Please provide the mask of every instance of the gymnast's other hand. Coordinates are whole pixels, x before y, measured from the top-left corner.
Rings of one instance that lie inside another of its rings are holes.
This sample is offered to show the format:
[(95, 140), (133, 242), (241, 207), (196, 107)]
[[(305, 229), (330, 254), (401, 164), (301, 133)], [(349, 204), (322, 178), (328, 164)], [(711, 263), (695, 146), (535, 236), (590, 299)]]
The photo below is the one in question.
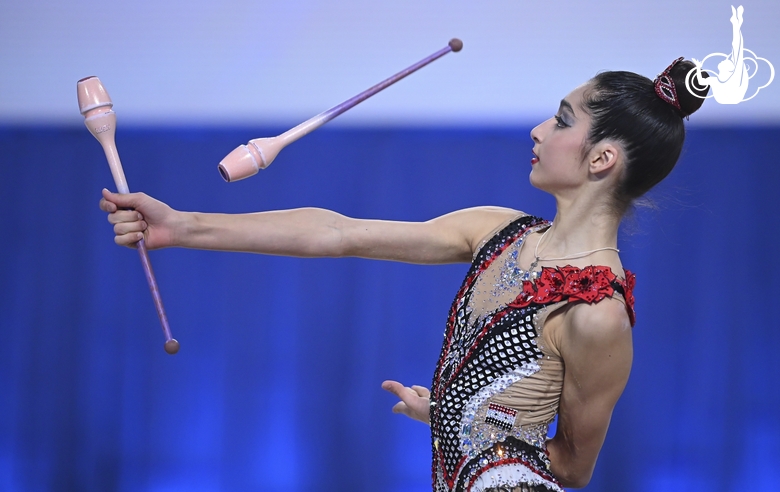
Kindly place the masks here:
[(175, 245), (176, 231), (180, 213), (174, 210), (167, 205), (143, 193), (118, 194), (102, 189), (103, 197), (100, 201), (100, 209), (109, 213), (108, 220), (114, 227), (116, 244), (130, 247), (134, 247), (137, 242), (143, 238), (148, 249), (158, 249)]
[(398, 397), (401, 401), (395, 404), (391, 410), (395, 413), (401, 413), (413, 419), (424, 423), (430, 425), (430, 391), (424, 387), (415, 385), (407, 388), (398, 382), (389, 380), (382, 383), (382, 388)]

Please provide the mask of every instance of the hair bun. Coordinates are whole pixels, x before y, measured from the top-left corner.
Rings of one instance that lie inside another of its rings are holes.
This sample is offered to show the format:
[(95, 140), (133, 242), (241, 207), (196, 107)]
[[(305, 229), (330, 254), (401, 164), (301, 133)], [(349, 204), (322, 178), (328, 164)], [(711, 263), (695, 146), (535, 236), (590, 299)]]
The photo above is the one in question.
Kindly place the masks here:
[[(697, 66), (691, 60), (682, 60), (670, 70), (669, 74), (673, 81), (675, 86), (680, 106), (680, 111), (683, 117), (687, 117), (695, 112), (701, 107), (710, 87), (708, 86), (700, 87), (695, 82), (695, 77), (690, 77), (688, 85), (693, 92), (692, 94), (686, 85), (686, 78), (689, 72)], [(702, 70), (701, 77), (706, 79), (709, 75)]]

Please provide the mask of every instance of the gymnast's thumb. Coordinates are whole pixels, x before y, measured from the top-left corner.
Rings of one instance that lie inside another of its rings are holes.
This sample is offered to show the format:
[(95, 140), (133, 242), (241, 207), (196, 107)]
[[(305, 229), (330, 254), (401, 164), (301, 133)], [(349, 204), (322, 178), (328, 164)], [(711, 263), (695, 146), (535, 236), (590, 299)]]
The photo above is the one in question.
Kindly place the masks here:
[(111, 202), (121, 209), (133, 209), (138, 208), (146, 197), (146, 195), (142, 193), (129, 193), (125, 194), (119, 193), (114, 193), (104, 188), (102, 191), (103, 196), (106, 200)]

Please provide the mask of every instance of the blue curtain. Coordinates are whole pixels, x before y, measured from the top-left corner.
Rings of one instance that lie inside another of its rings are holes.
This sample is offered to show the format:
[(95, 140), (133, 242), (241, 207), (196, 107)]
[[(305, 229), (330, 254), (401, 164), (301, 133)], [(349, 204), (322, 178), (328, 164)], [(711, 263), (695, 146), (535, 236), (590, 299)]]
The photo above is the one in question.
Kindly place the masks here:
[[(162, 352), (163, 338), (135, 250), (114, 246), (111, 228), (97, 206), (101, 188), (114, 186), (100, 146), (84, 128), (0, 128), (0, 290), (0, 491), (419, 491), (430, 490), (429, 428), (389, 412), (395, 400), (379, 388), (384, 378), (428, 386), (440, 346), (446, 314), (467, 265), (421, 266), (352, 259), (297, 259), (187, 250), (156, 250), (151, 256), (174, 333), (183, 347), (175, 357)], [(638, 275), (634, 366), (629, 384), (618, 406), (589, 491), (717, 491), (780, 489), (780, 259), (780, 209), (778, 205), (780, 128), (691, 129), (679, 166), (653, 195), (657, 209), (640, 209), (626, 221), (621, 240), (623, 262)], [(425, 220), (456, 209), (488, 204), (512, 207), (551, 218), (555, 208), (552, 199), (529, 186), (530, 129), (322, 129), (284, 150), (271, 167), (250, 179), (226, 185), (215, 166), (235, 146), (257, 136), (278, 134), (283, 128), (122, 128), (116, 138), (131, 190), (142, 190), (182, 210), (238, 212), (316, 206), (363, 218)]]

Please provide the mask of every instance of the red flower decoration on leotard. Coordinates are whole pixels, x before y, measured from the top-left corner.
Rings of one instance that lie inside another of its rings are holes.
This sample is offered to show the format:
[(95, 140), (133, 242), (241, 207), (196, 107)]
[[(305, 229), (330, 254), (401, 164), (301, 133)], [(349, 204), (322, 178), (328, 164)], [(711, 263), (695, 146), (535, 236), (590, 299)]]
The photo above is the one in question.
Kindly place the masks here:
[(563, 272), (552, 268), (542, 268), (540, 276), (536, 281), (536, 292), (533, 301), (541, 304), (561, 301), (564, 295), (565, 275)]
[(624, 289), (625, 293), (624, 296), (628, 310), (630, 322), (632, 326), (635, 324), (635, 314), (634, 307), (635, 299), (633, 294), (633, 290), (635, 286), (636, 280), (635, 274), (628, 270), (625, 270), (625, 279)]
[(576, 267), (562, 267), (567, 271), (564, 283), (564, 295), (569, 296), (570, 301), (577, 300), (582, 300), (589, 303), (597, 302), (614, 293), (614, 289), (611, 284), (617, 277), (608, 269), (601, 267), (588, 266), (581, 270)]
[(623, 290), (629, 317), (632, 327), (635, 321), (633, 288), (635, 284), (635, 275), (629, 271), (625, 270), (626, 280), (622, 282), (608, 267), (594, 266), (589, 266), (582, 269), (570, 266), (555, 268), (543, 267), (539, 276), (535, 281), (524, 281), (522, 285), (522, 291), (508, 306), (514, 308), (523, 308), (533, 303), (540, 304), (547, 304), (561, 301), (567, 298), (569, 302), (581, 301), (592, 303), (600, 301), (607, 297), (613, 296), (617, 287)]
[(536, 296), (537, 292), (532, 282), (527, 281), (523, 281), (522, 286), (522, 292), (518, 295), (514, 301), (508, 304), (511, 307), (519, 308), (528, 306), (533, 302), (540, 302), (536, 300)]

